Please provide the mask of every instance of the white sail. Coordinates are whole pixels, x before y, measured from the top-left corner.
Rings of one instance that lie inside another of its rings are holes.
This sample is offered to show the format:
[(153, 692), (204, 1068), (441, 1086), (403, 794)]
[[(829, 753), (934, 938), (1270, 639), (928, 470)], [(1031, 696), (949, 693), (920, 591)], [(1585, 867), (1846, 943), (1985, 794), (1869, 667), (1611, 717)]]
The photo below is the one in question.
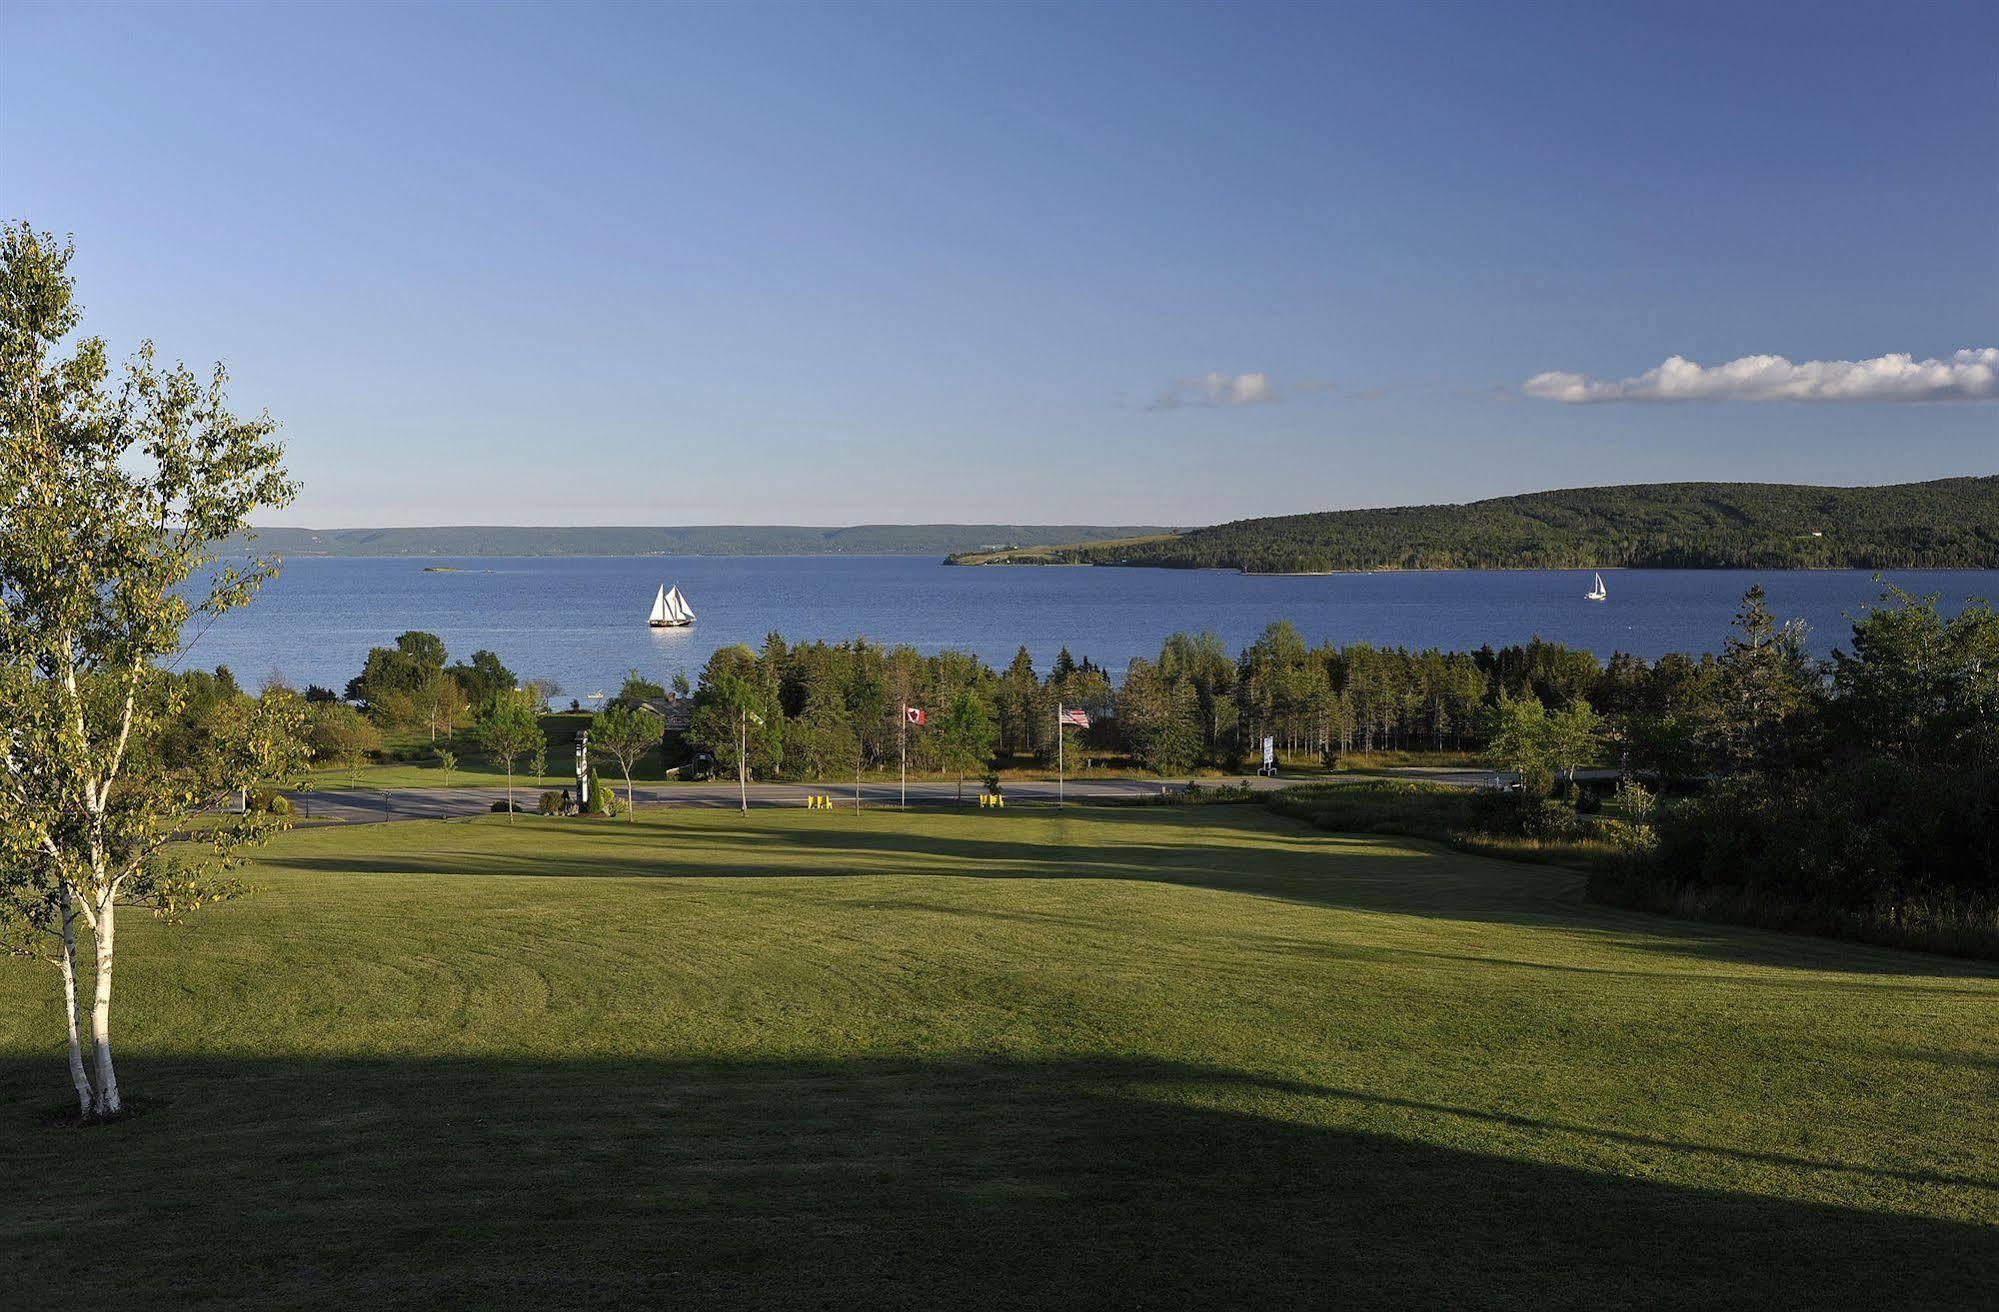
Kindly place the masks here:
[(670, 616), (676, 623), (687, 624), (694, 622), (695, 616), (676, 584), (666, 595), (666, 602)]
[(1591, 592), (1586, 594), (1586, 599), (1594, 601), (1602, 601), (1607, 599), (1607, 590), (1600, 574), (1596, 573), (1594, 577), (1594, 586)]
[(659, 590), (649, 616), (649, 623), (658, 624), (668, 622), (669, 618), (666, 589), (662, 585)]

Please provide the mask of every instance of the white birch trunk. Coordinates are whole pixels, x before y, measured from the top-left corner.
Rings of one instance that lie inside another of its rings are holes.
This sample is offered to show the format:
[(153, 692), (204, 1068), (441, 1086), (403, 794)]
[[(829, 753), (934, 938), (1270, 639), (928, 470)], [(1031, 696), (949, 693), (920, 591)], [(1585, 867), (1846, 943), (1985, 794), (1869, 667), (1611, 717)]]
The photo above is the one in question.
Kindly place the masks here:
[(61, 943), (58, 965), (63, 986), (66, 1021), (66, 1042), (69, 1071), (78, 1100), (79, 1116), (88, 1117), (92, 1111), (93, 1090), (85, 1064), (81, 1036), (82, 1021), (81, 1002), (76, 983), (76, 949), (74, 927), (75, 912), (71, 909), (66, 885), (63, 896)]
[(114, 959), (116, 903), (108, 891), (99, 903), (94, 931), (96, 946), (95, 996), (92, 1014), (92, 1039), (97, 1091), (94, 1111), (101, 1117), (118, 1115), (122, 1108), (113, 1061), (110, 1037), (110, 1019)]

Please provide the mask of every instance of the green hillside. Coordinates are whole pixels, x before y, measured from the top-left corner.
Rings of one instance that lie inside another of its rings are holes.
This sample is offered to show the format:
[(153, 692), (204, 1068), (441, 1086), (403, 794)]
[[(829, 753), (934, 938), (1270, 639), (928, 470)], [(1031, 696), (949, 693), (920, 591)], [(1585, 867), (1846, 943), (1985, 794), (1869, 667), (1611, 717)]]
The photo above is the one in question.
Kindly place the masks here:
[(897, 525), (877, 524), (842, 527), (779, 526), (577, 527), (474, 526), (337, 529), (267, 527), (258, 529), (254, 549), (285, 555), (453, 557), (512, 556), (751, 555), (940, 555), (1003, 546), (1083, 543), (1165, 532), (1156, 526), (949, 524)]
[(1892, 568), (1999, 567), (1999, 477), (1987, 476), (1888, 486), (1849, 488), (1743, 483), (1648, 484), (1542, 492), (1470, 503), (1329, 512), (1239, 521), (1141, 542), (1067, 545), (1019, 553), (965, 554), (956, 563), (1051, 563), (1235, 569), (1259, 573), (1442, 568)]

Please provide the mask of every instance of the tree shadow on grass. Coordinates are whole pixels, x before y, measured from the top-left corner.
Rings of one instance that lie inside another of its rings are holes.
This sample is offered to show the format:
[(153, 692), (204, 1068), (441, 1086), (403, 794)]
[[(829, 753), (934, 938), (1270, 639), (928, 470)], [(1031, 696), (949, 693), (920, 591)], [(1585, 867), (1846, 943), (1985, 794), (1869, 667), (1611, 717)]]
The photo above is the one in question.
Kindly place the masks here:
[(1103, 1058), (1034, 1064), (996, 1061), (708, 1063), (132, 1056), (130, 1084), (156, 1101), (137, 1120), (83, 1132), (38, 1131), (30, 1098), (59, 1083), (47, 1058), (0, 1060), (10, 1182), (0, 1201), (0, 1284), (23, 1305), (575, 1307), (670, 1303), (690, 1307), (1709, 1307), (1722, 1305), (1987, 1307), (1999, 1292), (1999, 1228), (1656, 1183), (1498, 1158), (1281, 1119), (1339, 1091), (1253, 1081), (1231, 1072)]
[[(1330, 834), (1257, 810), (1215, 807), (1182, 810), (1076, 807), (1028, 838), (996, 816), (987, 837), (938, 834), (926, 828), (850, 827), (842, 816), (811, 827), (748, 825), (737, 831), (710, 824), (678, 832), (668, 816), (654, 816), (636, 826), (582, 822), (536, 833), (540, 846), (514, 857), (498, 826), (439, 828), (453, 837), (419, 849), (398, 840), (371, 856), (368, 835), (357, 832), (340, 855), (287, 855), (281, 864), (297, 870), (377, 874), (538, 875), (579, 877), (784, 878), (855, 875), (1011, 879), (1112, 879), (1227, 891), (1309, 905), (1464, 922), (1536, 926), (1593, 934), (1607, 946), (1697, 960), (1827, 971), (1979, 979), (1999, 978), (1999, 965), (1660, 916), (1588, 903), (1573, 872), (1473, 856), (1411, 839)], [(559, 833), (562, 851), (548, 850), (547, 839)], [(1243, 842), (1229, 842), (1230, 829), (1241, 830)]]

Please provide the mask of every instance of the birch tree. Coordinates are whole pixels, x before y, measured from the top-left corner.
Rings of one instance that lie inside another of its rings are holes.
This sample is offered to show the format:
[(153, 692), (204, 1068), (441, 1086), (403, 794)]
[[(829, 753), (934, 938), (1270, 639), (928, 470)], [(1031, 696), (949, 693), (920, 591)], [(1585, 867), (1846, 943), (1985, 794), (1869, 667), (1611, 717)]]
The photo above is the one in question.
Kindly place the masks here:
[(531, 773), (539, 777), (545, 764), (546, 737), (541, 727), (538, 709), (541, 703), (525, 690), (511, 690), (497, 694), (482, 709), (474, 727), (475, 736), (490, 759), (503, 764), (507, 777), (507, 802), (509, 823), (513, 823), (515, 814), (514, 779), (517, 764), (525, 757), (529, 759)]
[(590, 743), (606, 752), (619, 764), (627, 785), (628, 820), (635, 822), (637, 806), (631, 773), (642, 756), (661, 744), (664, 727), (662, 719), (651, 712), (627, 703), (615, 702), (591, 718)]
[(136, 906), (170, 921), (237, 890), (227, 873), (281, 817), (248, 808), (236, 816), (201, 815), (248, 790), (293, 783), (305, 760), (303, 701), (285, 688), (236, 704), (194, 739), (169, 739), (185, 694), (162, 667), (182, 650), (183, 632), (248, 603), (276, 568), (267, 561), (222, 561), (217, 550), (259, 510), (287, 504), (294, 495), (269, 416), (241, 420), (228, 410), (222, 369), (203, 382), (183, 366), (162, 367), (146, 343), (115, 382), (100, 338), (72, 339), (81, 318), (69, 269), (73, 248), (23, 223), (0, 229), (0, 911), (7, 948), (52, 961), (60, 981), (71, 1081), (84, 1119), (115, 1118), (125, 1107), (113, 1060), (112, 1010), (118, 910)]

